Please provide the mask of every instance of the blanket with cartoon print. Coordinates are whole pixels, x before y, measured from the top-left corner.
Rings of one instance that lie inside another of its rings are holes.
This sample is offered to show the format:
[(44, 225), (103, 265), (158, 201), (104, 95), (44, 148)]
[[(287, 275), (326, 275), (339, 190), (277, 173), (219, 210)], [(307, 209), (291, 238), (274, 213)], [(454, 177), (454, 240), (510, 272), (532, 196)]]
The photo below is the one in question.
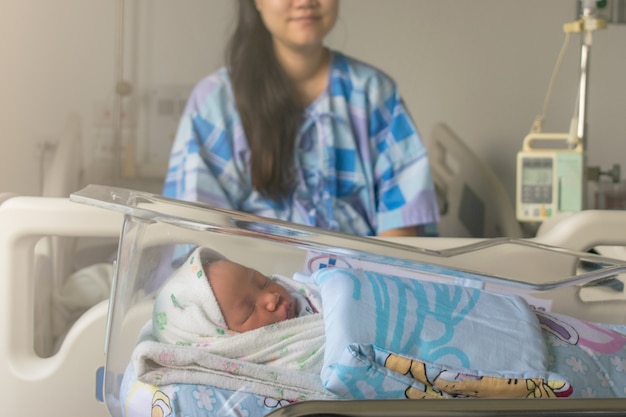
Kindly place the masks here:
[(608, 397), (625, 396), (626, 339), (622, 334), (584, 321), (546, 313), (535, 312), (523, 299), (456, 285), (415, 280), (355, 269), (329, 268), (315, 273), (314, 277), (321, 290), (327, 341), (322, 378), (326, 389), (345, 399), (487, 397), (557, 397), (598, 395)]
[[(516, 297), (504, 298), (474, 289), (424, 282), (408, 282), (375, 274), (329, 267), (328, 271), (311, 274), (321, 287), (324, 306), (324, 319), (329, 325), (322, 378), (327, 389), (344, 398), (409, 398), (502, 397), (626, 397), (626, 338), (621, 327), (617, 332), (606, 326), (533, 309)], [(251, 417), (260, 417), (282, 406), (307, 399), (304, 392), (272, 394), (251, 393), (244, 379), (233, 389), (221, 388), (215, 376), (207, 383), (172, 383), (148, 384), (140, 381), (131, 363), (124, 377), (121, 395), (127, 415), (149, 417), (156, 409), (164, 415), (185, 415), (189, 416), (245, 414)], [(359, 303), (373, 303), (375, 314), (365, 315)], [(483, 324), (490, 328), (481, 333)]]

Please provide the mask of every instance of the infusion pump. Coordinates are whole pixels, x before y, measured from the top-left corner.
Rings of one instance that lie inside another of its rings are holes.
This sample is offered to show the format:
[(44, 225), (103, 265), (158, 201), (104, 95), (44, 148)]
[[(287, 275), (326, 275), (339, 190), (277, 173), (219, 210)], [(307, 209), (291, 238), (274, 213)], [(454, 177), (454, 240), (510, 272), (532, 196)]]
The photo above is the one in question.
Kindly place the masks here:
[(577, 143), (572, 147), (569, 134), (540, 134), (530, 134), (524, 139), (523, 148), (517, 155), (516, 196), (516, 216), (519, 221), (533, 222), (542, 221), (560, 212), (574, 212), (583, 210), (584, 190), (584, 168), (585, 164), (582, 144)]

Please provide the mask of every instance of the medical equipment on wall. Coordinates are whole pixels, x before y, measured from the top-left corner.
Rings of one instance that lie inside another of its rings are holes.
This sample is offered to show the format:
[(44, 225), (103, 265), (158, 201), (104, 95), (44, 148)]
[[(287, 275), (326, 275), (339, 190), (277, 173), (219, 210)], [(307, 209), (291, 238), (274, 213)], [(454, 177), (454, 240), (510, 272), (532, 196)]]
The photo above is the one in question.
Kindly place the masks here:
[[(598, 11), (607, 6), (605, 1), (580, 0), (581, 18), (573, 22), (564, 25), (565, 39), (552, 75), (544, 103), (543, 113), (535, 119), (531, 131), (524, 140), (522, 150), (517, 154), (516, 188), (516, 215), (518, 220), (528, 222), (540, 222), (556, 214), (563, 212), (575, 212), (586, 209), (588, 172), (586, 161), (586, 116), (589, 56), (593, 31), (606, 28), (607, 21), (598, 17)], [(580, 64), (580, 78), (577, 107), (571, 120), (569, 131), (565, 133), (543, 133), (542, 128), (552, 88), (571, 33), (580, 33), (582, 37)]]

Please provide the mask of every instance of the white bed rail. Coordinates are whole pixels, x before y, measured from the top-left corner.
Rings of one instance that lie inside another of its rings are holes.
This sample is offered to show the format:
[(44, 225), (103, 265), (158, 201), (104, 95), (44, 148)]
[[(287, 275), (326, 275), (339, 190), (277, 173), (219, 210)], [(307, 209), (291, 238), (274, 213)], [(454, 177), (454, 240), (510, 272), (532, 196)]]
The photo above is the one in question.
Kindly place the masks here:
[(118, 237), (123, 222), (120, 214), (108, 210), (72, 203), (66, 198), (38, 197), (13, 197), (0, 204), (0, 387), (4, 412), (8, 415), (21, 416), (39, 415), (62, 416), (75, 414), (104, 417), (108, 415), (105, 405), (96, 400), (96, 372), (104, 363), (104, 340), (107, 305), (105, 301), (93, 307), (78, 320), (66, 336), (58, 351), (50, 357), (42, 357), (36, 353), (34, 332), (35, 308), (35, 247), (41, 239), (49, 236), (72, 237)]
[(541, 243), (557, 246), (579, 251), (587, 251), (600, 246), (611, 246), (622, 247), (626, 246), (626, 210), (586, 210), (581, 212), (562, 214), (548, 220), (541, 225), (535, 238), (531, 239)]

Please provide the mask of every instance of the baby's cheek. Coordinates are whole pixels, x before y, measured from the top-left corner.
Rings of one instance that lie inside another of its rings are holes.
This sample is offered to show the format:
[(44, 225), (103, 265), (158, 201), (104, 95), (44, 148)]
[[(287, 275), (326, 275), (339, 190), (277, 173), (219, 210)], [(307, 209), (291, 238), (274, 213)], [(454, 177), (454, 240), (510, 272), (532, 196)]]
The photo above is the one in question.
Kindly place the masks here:
[(273, 314), (269, 314), (261, 320), (263, 320), (263, 326), (267, 326), (275, 324), (284, 320), (282, 313), (278, 310), (277, 310), (272, 313)]

